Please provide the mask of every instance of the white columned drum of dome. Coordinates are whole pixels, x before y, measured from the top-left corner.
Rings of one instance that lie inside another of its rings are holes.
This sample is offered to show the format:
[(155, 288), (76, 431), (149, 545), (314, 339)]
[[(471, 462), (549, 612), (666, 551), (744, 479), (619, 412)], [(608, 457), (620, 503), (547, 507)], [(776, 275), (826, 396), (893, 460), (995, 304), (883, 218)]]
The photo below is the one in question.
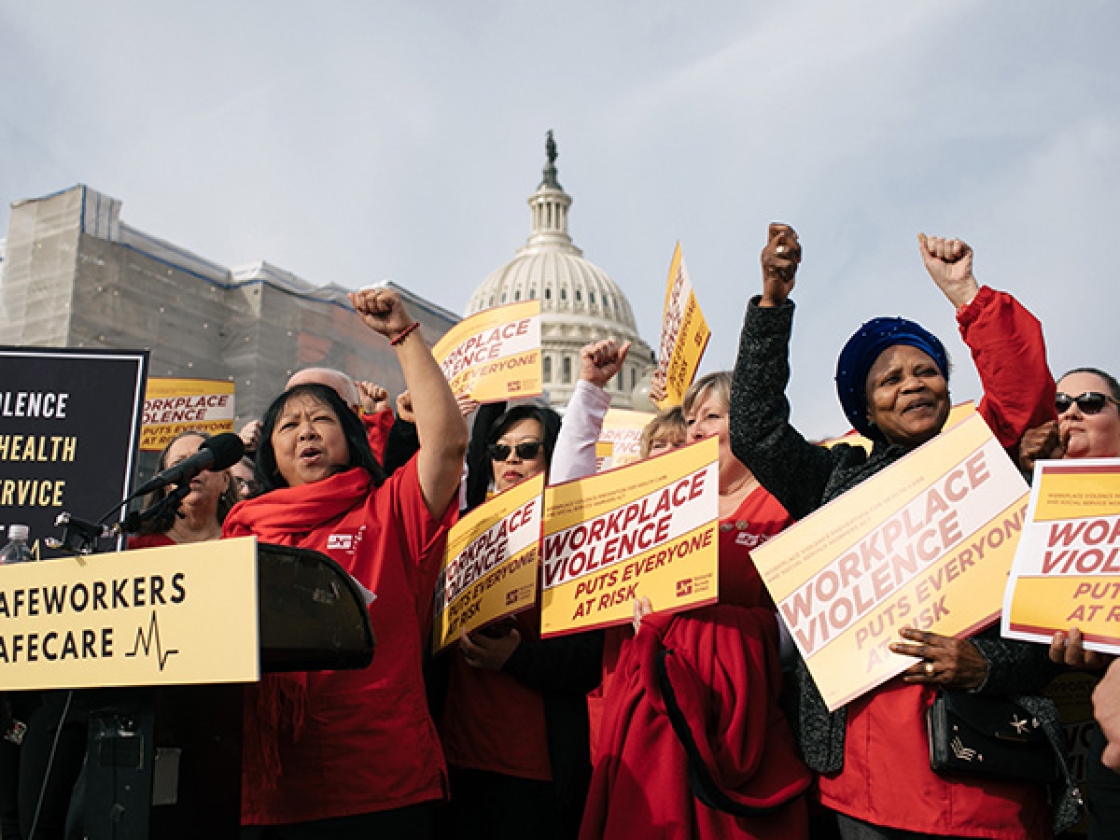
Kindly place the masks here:
[(533, 299), (541, 300), (542, 361), (547, 373), (543, 386), (554, 407), (562, 411), (570, 399), (578, 373), (579, 348), (592, 341), (609, 338), (633, 343), (624, 368), (607, 386), (615, 407), (651, 411), (655, 408), (643, 397), (635, 402), (633, 393), (643, 385), (648, 389), (648, 379), (655, 367), (653, 350), (638, 334), (631, 307), (624, 293), (605, 271), (584, 258), (569, 234), (568, 213), (573, 200), (558, 183), (555, 145), (550, 131), (548, 137), (548, 161), (542, 182), (528, 200), (531, 225), (530, 236), (511, 262), (491, 273), (474, 292), (464, 314), (468, 316), (491, 307)]

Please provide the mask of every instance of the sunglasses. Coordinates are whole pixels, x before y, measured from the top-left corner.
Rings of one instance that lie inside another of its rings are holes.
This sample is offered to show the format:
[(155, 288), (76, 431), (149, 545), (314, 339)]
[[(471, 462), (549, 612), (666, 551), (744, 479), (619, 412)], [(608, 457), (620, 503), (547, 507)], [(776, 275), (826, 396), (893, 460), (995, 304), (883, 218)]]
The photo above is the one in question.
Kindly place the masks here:
[(539, 441), (528, 441), (519, 443), (512, 447), (506, 444), (490, 444), (488, 448), (489, 455), (492, 460), (500, 462), (506, 461), (512, 451), (516, 451), (518, 458), (522, 460), (531, 460), (537, 457), (543, 444)]
[(1120, 405), (1117, 400), (1106, 394), (1098, 392), (1085, 392), (1076, 397), (1072, 397), (1059, 391), (1056, 395), (1055, 406), (1059, 416), (1067, 412), (1075, 402), (1082, 414), (1089, 415), (1096, 415), (1110, 402)]

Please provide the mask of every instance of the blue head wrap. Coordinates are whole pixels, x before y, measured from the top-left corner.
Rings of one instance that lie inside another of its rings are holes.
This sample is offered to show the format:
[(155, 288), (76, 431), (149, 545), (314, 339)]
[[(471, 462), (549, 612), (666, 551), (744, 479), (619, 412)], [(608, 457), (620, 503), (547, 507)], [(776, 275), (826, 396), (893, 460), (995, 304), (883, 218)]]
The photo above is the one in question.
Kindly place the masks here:
[(848, 340), (839, 356), (835, 378), (839, 398), (846, 416), (855, 429), (865, 436), (874, 440), (882, 440), (882, 434), (867, 420), (867, 375), (882, 351), (896, 345), (909, 345), (921, 350), (931, 357), (947, 381), (949, 377), (948, 357), (944, 347), (938, 338), (918, 324), (903, 318), (880, 317), (867, 322)]

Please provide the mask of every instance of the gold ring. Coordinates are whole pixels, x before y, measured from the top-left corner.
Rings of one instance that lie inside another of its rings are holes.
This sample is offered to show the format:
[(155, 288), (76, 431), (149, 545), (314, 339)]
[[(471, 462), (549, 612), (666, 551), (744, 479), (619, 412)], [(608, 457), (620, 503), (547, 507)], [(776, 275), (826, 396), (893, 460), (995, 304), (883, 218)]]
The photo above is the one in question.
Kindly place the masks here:
[(927, 677), (933, 677), (935, 668), (934, 663), (930, 661), (927, 661), (924, 666), (924, 670)]

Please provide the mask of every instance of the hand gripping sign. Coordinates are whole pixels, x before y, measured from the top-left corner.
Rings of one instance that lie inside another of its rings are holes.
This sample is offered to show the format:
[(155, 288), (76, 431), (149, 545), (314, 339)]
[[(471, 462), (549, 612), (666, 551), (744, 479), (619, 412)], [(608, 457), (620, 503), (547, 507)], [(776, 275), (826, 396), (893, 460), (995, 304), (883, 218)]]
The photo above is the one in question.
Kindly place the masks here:
[(899, 639), (898, 630), (905, 626), (963, 638), (994, 622), (999, 615), (1003, 589), (1025, 516), (1027, 495), (1025, 482), (980, 416), (974, 414), (759, 547), (751, 555), (830, 710), (835, 710), (900, 673), (914, 663), (912, 658), (892, 653), (887, 645)]
[(455, 325), (432, 349), (433, 356), (440, 365), (456, 397), (466, 395), (480, 403), (497, 402), (514, 398), (539, 396), (542, 392), (540, 321), (540, 301), (532, 300), (483, 310)]
[(544, 475), (526, 481), (500, 494), (463, 517), (449, 532), (444, 563), (437, 583), (434, 602), (433, 651), (437, 653), (457, 640), (461, 631), (469, 632), (529, 608), (536, 602)]
[(1054, 632), (1079, 627), (1087, 649), (1120, 655), (1120, 459), (1083, 459), (1067, 461), (1037, 461), (1027, 518), (1005, 594), (1002, 633), (1006, 637), (1049, 644)]
[(655, 612), (672, 612), (714, 603), (718, 594), (718, 442), (711, 438), (686, 448), (622, 468), (548, 488), (545, 493), (545, 523), (542, 560), (541, 637), (545, 637), (626, 623), (633, 617), (633, 598), (648, 597)]
[(668, 276), (663, 314), (662, 329), (658, 354), (659, 372), (664, 378), (666, 399), (659, 404), (659, 408), (682, 404), (684, 394), (692, 383), (710, 336), (710, 332), (693, 290), (678, 241), (675, 249)]

